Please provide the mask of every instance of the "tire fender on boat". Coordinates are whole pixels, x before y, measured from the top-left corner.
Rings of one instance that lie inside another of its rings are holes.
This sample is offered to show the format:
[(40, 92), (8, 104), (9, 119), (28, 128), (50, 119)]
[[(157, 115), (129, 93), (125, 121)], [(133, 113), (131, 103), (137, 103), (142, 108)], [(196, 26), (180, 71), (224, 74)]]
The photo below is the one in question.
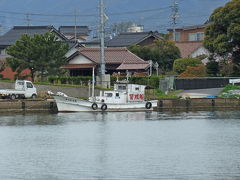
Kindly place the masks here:
[(104, 111), (107, 110), (107, 105), (106, 104), (102, 104), (101, 109), (102, 110)]
[(147, 102), (145, 106), (146, 109), (148, 109), (152, 108), (152, 103), (151, 102)]
[(92, 109), (95, 110), (98, 108), (98, 105), (95, 103), (92, 104)]

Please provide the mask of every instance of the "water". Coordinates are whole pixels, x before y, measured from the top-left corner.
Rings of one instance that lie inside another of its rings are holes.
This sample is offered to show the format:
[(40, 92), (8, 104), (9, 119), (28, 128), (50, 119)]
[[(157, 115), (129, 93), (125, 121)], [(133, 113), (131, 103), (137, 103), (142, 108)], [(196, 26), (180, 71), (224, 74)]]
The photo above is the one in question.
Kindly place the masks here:
[(5, 115), (0, 115), (0, 180), (76, 180), (80, 179), (89, 180), (129, 180), (148, 179), (213, 180), (217, 180), (240, 179), (240, 112), (233, 112), (200, 112), (164, 113), (160, 112), (146, 113), (99, 113), (47, 114)]

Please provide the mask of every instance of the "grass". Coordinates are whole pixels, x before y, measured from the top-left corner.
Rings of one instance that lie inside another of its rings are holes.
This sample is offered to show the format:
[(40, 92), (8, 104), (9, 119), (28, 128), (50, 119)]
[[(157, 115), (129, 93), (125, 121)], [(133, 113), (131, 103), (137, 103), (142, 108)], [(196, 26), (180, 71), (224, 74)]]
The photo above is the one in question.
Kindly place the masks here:
[(145, 92), (146, 99), (177, 99), (180, 98), (176, 95), (178, 94), (182, 91), (181, 90), (173, 91), (171, 91), (167, 94), (166, 94), (159, 89), (153, 89), (149, 90), (146, 90), (146, 94)]
[(220, 95), (217, 97), (224, 98), (240, 98), (240, 95), (238, 94), (232, 94), (228, 92), (231, 90), (240, 90), (240, 86), (232, 85), (233, 84), (230, 84), (226, 85), (224, 89), (221, 91), (221, 95)]
[(225, 87), (221, 92), (222, 93), (226, 93), (231, 90), (240, 90), (240, 86), (238, 86), (229, 84), (226, 86)]

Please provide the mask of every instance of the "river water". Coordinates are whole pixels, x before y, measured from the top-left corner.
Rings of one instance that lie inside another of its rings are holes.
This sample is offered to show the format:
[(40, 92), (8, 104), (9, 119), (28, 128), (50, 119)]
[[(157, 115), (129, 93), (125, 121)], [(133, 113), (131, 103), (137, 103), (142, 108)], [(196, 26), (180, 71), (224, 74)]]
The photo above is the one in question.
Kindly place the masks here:
[(217, 180), (240, 179), (240, 112), (234, 111), (230, 112), (190, 112), (168, 113), (158, 112), (146, 113), (142, 112), (138, 113), (74, 113), (66, 114), (62, 113), (58, 114), (34, 114), (0, 115), (0, 180), (76, 180), (80, 179), (89, 180), (134, 180), (149, 179), (212, 180)]

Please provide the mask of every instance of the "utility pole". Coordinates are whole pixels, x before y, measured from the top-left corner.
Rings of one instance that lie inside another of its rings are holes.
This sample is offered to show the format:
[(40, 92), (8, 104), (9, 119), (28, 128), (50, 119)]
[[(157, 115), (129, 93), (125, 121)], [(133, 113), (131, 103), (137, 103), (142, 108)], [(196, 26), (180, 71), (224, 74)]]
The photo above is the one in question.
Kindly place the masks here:
[(101, 43), (100, 48), (101, 46), (100, 55), (100, 63), (101, 71), (101, 75), (105, 75), (105, 54), (104, 50), (105, 46), (104, 42), (105, 34), (105, 24), (104, 19), (105, 21), (104, 16), (104, 4), (103, 0), (100, 0), (100, 35)]
[(30, 20), (31, 22), (30, 15), (31, 14), (26, 14), (27, 27), (28, 26), (30, 26)]
[(173, 3), (172, 10), (172, 14), (171, 19), (172, 17), (173, 32), (173, 41), (176, 41), (176, 26), (177, 22), (176, 21), (178, 17), (179, 19), (179, 9), (178, 5), (177, 0), (174, 0)]
[(75, 8), (74, 18), (75, 16), (75, 23), (74, 32), (75, 42), (77, 42), (77, 12)]

